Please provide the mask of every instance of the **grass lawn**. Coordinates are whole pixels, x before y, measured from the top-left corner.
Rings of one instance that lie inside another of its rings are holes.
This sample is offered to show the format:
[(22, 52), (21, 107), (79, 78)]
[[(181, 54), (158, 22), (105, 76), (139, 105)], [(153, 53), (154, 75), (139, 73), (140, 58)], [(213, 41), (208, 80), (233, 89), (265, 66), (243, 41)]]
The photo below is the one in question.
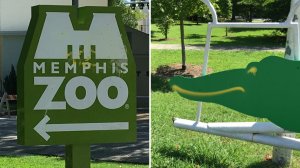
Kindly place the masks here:
[[(285, 37), (279, 36), (272, 36), (272, 32), (276, 29), (243, 29), (237, 28), (233, 29), (229, 29), (227, 38), (225, 35), (225, 28), (214, 28), (212, 33), (212, 37), (211, 44), (214, 45), (226, 46), (245, 47), (249, 46), (250, 47), (281, 47), (285, 45)], [(185, 25), (185, 43), (192, 45), (205, 45), (206, 36), (207, 30), (207, 24), (205, 23), (198, 25), (189, 23)], [(164, 38), (155, 24), (151, 24), (151, 33), (152, 43), (167, 44), (180, 44), (180, 31), (179, 25), (172, 26), (168, 35), (168, 40), (164, 40)]]
[[(175, 128), (172, 124), (172, 117), (175, 117), (194, 120), (196, 116), (197, 103), (183, 98), (176, 93), (166, 91), (165, 86), (160, 86), (166, 83), (159, 82), (157, 78), (152, 78), (151, 118), (152, 134), (152, 167), (190, 167), (213, 168), (270, 168), (277, 167), (268, 159), (272, 154), (272, 147), (264, 145), (227, 138), (201, 133)], [(276, 53), (261, 51), (254, 52), (240, 51), (210, 51), (209, 66), (216, 72), (228, 69), (239, 68), (244, 68), (249, 63), (255, 61), (259, 61), (265, 57), (271, 55), (283, 55), (283, 53)], [(209, 103), (204, 103), (202, 117), (201, 121), (207, 122), (252, 121), (267, 121), (264, 119), (260, 119), (242, 114), (220, 105)], [(167, 65), (173, 63), (180, 63), (181, 59), (181, 50), (152, 50), (152, 74), (159, 65)], [(187, 50), (187, 63), (194, 64), (202, 64), (203, 52)], [(296, 151), (292, 161), (292, 168), (296, 168), (300, 167), (300, 152)]]
[[(66, 162), (62, 159), (64, 158), (56, 157), (36, 156), (23, 156), (17, 157), (1, 156), (0, 159), (0, 168), (64, 168)], [(92, 168), (148, 168), (148, 165), (141, 165), (124, 163), (120, 163), (102, 162), (92, 162), (91, 167)]]

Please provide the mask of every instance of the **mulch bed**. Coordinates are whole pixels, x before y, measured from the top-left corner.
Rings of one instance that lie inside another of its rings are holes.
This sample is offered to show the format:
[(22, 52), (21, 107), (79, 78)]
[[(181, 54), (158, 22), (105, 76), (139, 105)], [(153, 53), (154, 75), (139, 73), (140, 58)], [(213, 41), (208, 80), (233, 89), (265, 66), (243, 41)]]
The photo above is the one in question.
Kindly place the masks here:
[[(155, 74), (156, 76), (165, 77), (181, 76), (190, 77), (197, 77), (201, 76), (202, 70), (202, 65), (186, 64), (186, 70), (182, 70), (182, 64), (173, 64), (169, 65), (165, 65), (158, 67)], [(212, 69), (210, 68), (207, 69), (207, 74), (211, 73), (212, 71)]]

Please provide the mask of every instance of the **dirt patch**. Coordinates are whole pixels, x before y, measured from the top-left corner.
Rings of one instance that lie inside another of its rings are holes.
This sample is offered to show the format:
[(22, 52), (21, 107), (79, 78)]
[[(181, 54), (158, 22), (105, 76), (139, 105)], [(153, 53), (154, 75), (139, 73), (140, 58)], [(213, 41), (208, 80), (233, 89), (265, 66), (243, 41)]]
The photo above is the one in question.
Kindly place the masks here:
[[(186, 67), (187, 67), (186, 70), (182, 70), (182, 64), (173, 64), (169, 65), (165, 65), (158, 67), (155, 74), (156, 76), (165, 77), (181, 76), (190, 77), (197, 77), (201, 76), (202, 70), (202, 65), (187, 64)], [(208, 74), (212, 72), (212, 69), (210, 68), (208, 68), (207, 71)]]

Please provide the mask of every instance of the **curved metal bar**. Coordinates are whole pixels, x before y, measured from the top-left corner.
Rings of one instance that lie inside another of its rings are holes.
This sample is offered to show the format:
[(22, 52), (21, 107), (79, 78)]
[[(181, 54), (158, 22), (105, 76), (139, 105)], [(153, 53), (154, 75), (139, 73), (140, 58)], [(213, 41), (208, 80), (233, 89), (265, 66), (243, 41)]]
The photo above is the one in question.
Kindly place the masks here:
[(200, 0), (207, 5), (211, 14), (212, 14), (213, 23), (218, 23), (217, 14), (215, 9), (211, 2), (208, 0)]

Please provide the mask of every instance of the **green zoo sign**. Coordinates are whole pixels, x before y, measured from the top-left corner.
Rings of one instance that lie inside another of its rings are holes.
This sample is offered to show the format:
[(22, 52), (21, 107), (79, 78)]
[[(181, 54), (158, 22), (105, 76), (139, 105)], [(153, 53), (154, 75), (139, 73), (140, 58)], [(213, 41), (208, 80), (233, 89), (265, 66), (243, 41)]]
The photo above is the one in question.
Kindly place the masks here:
[(117, 8), (91, 7), (76, 8), (69, 6), (34, 6), (32, 10), (32, 19), (26, 36), (18, 66), (18, 144), (30, 145), (110, 143), (131, 142), (136, 141), (136, 73), (134, 60), (124, 28), (120, 20), (120, 14)]

